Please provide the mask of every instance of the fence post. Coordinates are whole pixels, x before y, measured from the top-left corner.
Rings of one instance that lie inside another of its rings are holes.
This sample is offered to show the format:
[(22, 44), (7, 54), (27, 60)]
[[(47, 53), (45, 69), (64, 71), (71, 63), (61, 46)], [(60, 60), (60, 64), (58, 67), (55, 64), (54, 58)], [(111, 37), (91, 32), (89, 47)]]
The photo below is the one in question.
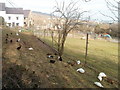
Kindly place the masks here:
[(53, 40), (54, 36), (53, 38), (54, 32), (52, 30), (52, 49), (53, 47)]
[(86, 39), (86, 47), (85, 58), (85, 64), (88, 62), (86, 62), (88, 51), (88, 34), (87, 32)]

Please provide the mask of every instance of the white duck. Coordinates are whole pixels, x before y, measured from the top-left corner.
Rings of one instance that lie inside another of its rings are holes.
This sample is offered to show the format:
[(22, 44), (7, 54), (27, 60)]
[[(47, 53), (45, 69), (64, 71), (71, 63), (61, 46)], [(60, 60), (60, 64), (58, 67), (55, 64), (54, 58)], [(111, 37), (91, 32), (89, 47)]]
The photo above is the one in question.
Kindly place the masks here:
[(29, 50), (33, 50), (33, 48), (28, 48)]
[(22, 30), (19, 30), (20, 33)]
[(77, 60), (77, 64), (80, 64), (82, 62), (78, 61)]
[(106, 75), (106, 74), (102, 72), (101, 72), (98, 77), (99, 80), (102, 81), (102, 78), (107, 76)]
[(102, 77), (100, 76), (98, 76), (98, 78), (101, 82), (102, 81)]
[(103, 89), (103, 85), (99, 82), (95, 82), (93, 83), (99, 87), (102, 87)]
[(85, 73), (85, 70), (83, 68), (79, 68), (78, 70), (77, 68), (77, 72), (84, 73)]
[(19, 42), (20, 41), (20, 37), (17, 41)]
[(98, 75), (102, 77), (106, 77), (106, 74), (102, 72)]
[(16, 33), (17, 36), (20, 34)]

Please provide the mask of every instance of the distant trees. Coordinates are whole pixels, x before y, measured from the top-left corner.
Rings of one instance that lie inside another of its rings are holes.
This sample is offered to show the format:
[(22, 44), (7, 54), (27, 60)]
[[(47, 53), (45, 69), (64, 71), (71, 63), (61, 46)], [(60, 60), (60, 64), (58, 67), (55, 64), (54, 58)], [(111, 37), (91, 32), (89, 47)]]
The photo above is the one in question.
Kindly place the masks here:
[(57, 26), (57, 35), (59, 36), (55, 37), (58, 39), (54, 40), (56, 42), (57, 48), (59, 55), (60, 56), (64, 55), (63, 54), (64, 48), (64, 46), (68, 33), (75, 28), (76, 28), (80, 21), (80, 19), (85, 12), (88, 12), (86, 11), (80, 11), (81, 9), (75, 5), (78, 3), (74, 1), (72, 1), (66, 5), (67, 4), (63, 1), (61, 5), (56, 2), (55, 10), (53, 11), (52, 16), (54, 19), (53, 21), (55, 25), (56, 28)]
[(110, 27), (110, 31), (108, 32), (112, 35), (110, 36), (117, 37), (118, 37), (119, 30), (118, 29), (118, 24), (111, 24)]

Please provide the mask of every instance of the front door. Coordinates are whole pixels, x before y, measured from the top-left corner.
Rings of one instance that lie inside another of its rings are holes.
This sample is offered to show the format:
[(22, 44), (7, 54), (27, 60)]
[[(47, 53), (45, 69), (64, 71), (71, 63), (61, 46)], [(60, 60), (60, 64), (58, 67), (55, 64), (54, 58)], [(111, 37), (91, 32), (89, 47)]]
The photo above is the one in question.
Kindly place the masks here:
[(12, 27), (16, 26), (15, 25), (15, 22), (12, 22)]

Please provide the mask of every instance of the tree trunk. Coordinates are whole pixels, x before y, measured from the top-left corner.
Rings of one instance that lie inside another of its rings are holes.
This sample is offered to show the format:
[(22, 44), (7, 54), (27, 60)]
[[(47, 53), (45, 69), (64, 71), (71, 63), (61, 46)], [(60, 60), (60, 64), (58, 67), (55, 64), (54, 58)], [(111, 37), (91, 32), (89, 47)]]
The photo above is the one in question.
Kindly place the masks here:
[(44, 37), (45, 39), (46, 32), (45, 28), (44, 31)]
[(65, 41), (67, 36), (67, 34), (68, 33), (64, 32), (61, 44), (60, 52), (60, 56), (64, 55), (63, 54)]
[(60, 31), (58, 29), (58, 51), (60, 54)]
[(53, 40), (54, 32), (52, 30), (51, 34), (52, 38), (52, 48), (53, 46)]

